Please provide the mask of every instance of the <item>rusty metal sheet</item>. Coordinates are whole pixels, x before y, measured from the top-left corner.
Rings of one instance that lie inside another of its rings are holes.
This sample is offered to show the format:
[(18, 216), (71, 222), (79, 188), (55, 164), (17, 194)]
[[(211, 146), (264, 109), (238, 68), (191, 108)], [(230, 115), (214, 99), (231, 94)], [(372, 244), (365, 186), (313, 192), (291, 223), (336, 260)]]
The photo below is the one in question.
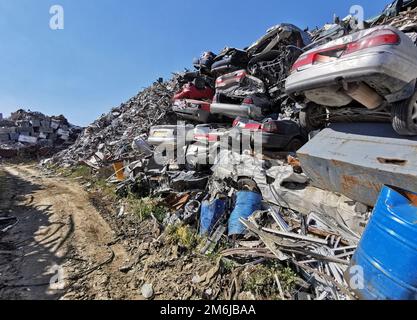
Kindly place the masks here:
[(415, 192), (417, 192), (417, 137), (404, 137), (397, 135), (389, 124), (367, 123), (357, 123), (355, 124), (334, 124), (325, 129), (316, 136), (298, 152), (302, 168), (306, 175), (310, 178), (313, 185), (319, 188), (343, 194), (352, 199), (373, 207), (384, 184)]

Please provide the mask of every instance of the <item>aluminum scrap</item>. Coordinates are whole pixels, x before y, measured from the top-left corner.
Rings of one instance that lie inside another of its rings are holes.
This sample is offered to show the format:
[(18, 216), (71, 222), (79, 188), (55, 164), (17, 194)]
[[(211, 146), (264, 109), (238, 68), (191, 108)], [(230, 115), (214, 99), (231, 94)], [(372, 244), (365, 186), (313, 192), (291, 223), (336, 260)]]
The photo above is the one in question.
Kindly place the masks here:
[(94, 156), (99, 150), (105, 155), (105, 161), (120, 160), (137, 156), (138, 151), (131, 147), (134, 139), (148, 133), (152, 126), (172, 123), (176, 123), (176, 116), (172, 112), (170, 107), (172, 97), (179, 87), (178, 80), (178, 76), (174, 75), (172, 79), (164, 83), (156, 82), (150, 87), (143, 90), (137, 95), (118, 107), (113, 109), (108, 113), (103, 115), (86, 128), (75, 143), (68, 149), (58, 154), (53, 158), (53, 162), (63, 165), (73, 165), (89, 159)]

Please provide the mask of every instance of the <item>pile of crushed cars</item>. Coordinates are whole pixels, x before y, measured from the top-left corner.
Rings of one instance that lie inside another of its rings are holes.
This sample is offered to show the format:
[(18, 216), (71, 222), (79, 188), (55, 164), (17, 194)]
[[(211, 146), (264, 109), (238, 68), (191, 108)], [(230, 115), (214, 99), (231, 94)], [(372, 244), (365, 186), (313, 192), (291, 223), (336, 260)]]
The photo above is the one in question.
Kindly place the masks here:
[[(107, 181), (116, 184), (120, 197), (133, 193), (143, 197), (159, 197), (169, 209), (164, 225), (186, 224), (208, 240), (200, 249), (200, 254), (209, 254), (218, 249), (220, 242), (228, 246), (219, 254), (239, 265), (254, 264), (273, 259), (289, 265), (305, 280), (300, 289), (310, 299), (354, 299), (362, 295), (350, 287), (348, 271), (383, 186), (393, 186), (416, 194), (417, 98), (416, 88), (417, 70), (417, 1), (395, 1), (379, 16), (361, 23), (352, 16), (309, 32), (290, 24), (280, 24), (268, 30), (266, 35), (245, 49), (227, 48), (217, 55), (209, 51), (194, 61), (195, 70), (176, 75), (168, 82), (159, 81), (131, 100), (103, 116), (85, 130), (75, 144), (46, 162), (69, 166), (84, 164), (96, 170), (113, 164), (115, 172)], [(256, 143), (260, 138), (263, 146), (257, 150)], [(177, 126), (177, 120), (187, 121), (182, 126)], [(171, 150), (174, 157), (167, 157)]]
[(78, 135), (82, 132), (82, 128), (70, 124), (64, 116), (55, 116), (49, 117), (41, 113), (26, 111), (21, 109), (13, 113), (10, 117), (3, 119), (1, 116), (0, 123), (0, 158), (8, 159), (16, 157), (19, 155), (30, 156), (36, 155), (43, 157), (66, 148), (78, 139)]

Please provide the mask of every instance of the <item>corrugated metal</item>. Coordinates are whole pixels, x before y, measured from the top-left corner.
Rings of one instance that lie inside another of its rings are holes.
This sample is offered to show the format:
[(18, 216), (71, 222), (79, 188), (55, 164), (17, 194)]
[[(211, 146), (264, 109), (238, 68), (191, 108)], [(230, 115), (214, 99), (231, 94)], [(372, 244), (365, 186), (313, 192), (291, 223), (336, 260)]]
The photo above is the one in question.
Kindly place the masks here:
[(327, 190), (340, 193), (345, 195), (353, 200), (361, 202), (370, 206), (374, 206), (381, 190), (384, 185), (390, 185), (417, 193), (417, 138), (405, 137), (398, 136), (389, 124), (365, 123), (357, 123), (355, 124), (335, 124), (319, 133), (298, 152), (302, 168), (314, 186)]

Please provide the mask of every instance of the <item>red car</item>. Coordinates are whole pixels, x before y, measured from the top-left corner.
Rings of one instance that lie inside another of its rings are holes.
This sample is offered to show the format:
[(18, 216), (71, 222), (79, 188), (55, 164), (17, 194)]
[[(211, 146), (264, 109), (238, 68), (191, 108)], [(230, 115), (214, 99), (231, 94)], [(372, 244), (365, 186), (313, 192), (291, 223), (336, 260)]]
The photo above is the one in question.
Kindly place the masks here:
[(215, 93), (213, 89), (209, 87), (205, 87), (204, 89), (197, 88), (193, 83), (189, 83), (185, 85), (184, 86), (181, 91), (176, 94), (173, 99), (176, 100), (190, 99), (197, 100), (210, 100), (210, 102), (213, 98)]

